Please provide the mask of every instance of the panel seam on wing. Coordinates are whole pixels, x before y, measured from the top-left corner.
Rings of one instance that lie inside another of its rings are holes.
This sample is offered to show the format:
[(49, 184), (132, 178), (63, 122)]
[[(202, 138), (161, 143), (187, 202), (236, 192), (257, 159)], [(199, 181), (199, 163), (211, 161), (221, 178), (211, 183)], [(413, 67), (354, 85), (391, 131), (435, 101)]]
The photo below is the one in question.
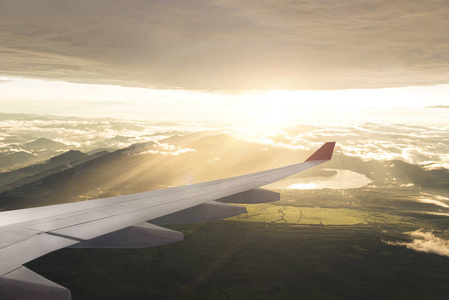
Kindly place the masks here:
[(46, 232), (42, 231), (35, 234), (22, 239), (16, 241), (10, 244), (8, 244), (4, 246), (0, 247), (0, 251), (7, 249), (16, 245), (22, 243), (26, 241), (37, 237), (42, 234), (46, 234), (44, 233)]

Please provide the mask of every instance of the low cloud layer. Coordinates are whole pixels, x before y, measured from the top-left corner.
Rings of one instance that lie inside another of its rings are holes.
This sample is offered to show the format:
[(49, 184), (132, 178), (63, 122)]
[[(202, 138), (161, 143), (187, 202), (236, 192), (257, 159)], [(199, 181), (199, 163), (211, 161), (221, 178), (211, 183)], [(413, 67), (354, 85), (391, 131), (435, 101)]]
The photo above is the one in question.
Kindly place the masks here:
[(366, 161), (373, 160), (400, 160), (412, 164), (419, 164), (429, 169), (442, 167), (449, 168), (449, 134), (447, 128), (441, 127), (431, 127), (400, 124), (365, 123), (353, 126), (346, 125), (334, 126), (317, 126), (313, 127), (300, 125), (286, 128), (282, 131), (269, 134), (259, 141), (269, 144), (274, 144), (280, 147), (291, 147), (301, 149), (307, 149), (313, 145), (318, 146), (324, 141), (336, 141), (338, 150), (348, 156), (358, 157)]
[(449, 240), (444, 239), (436, 236), (431, 232), (426, 232), (421, 229), (413, 232), (405, 232), (413, 238), (413, 241), (408, 243), (404, 242), (383, 241), (389, 245), (398, 246), (404, 246), (410, 249), (421, 252), (432, 253), (444, 256), (449, 256)]
[(449, 109), (449, 105), (439, 105), (435, 106), (429, 106), (425, 108), (430, 108), (445, 109)]
[[(241, 139), (283, 148), (306, 150), (319, 146), (325, 141), (337, 141), (337, 152), (349, 156), (356, 157), (366, 161), (373, 160), (399, 160), (412, 164), (417, 164), (429, 169), (444, 167), (449, 169), (449, 133), (447, 128), (437, 127), (416, 126), (400, 124), (364, 123), (359, 125), (317, 126), (299, 125), (285, 128), (277, 131), (261, 131), (248, 136), (247, 128), (229, 127), (213, 128), (198, 124), (182, 124), (174, 123), (158, 124), (142, 121), (129, 121), (106, 119), (63, 118), (44, 116), (16, 115), (4, 115), (5, 120), (0, 120), (0, 153), (6, 151), (10, 152), (27, 151), (20, 146), (39, 138), (46, 138), (83, 151), (88, 151), (100, 148), (107, 148), (112, 149), (125, 148), (132, 144), (145, 142), (156, 141), (175, 135), (183, 135), (200, 131), (216, 133), (226, 132)], [(170, 153), (180, 153), (178, 148), (171, 148), (167, 145), (161, 144), (158, 149), (149, 149)]]
[(333, 1), (303, 1), (281, 0), (257, 1), (248, 0), (190, 1), (98, 0), (64, 1), (48, 0), (38, 1), (26, 0), (22, 1), (2, 0), (0, 4), (0, 71), (0, 76), (18, 76), (82, 82), (90, 82), (161, 88), (180, 87), (187, 89), (309, 89), (368, 88), (414, 85), (429, 85), (449, 83), (449, 2), (440, 0), (421, 1), (415, 0), (388, 1), (384, 0), (356, 1), (343, 0)]
[(177, 156), (184, 153), (191, 152), (196, 150), (188, 148), (184, 148), (177, 146), (171, 145), (166, 143), (150, 142), (145, 142), (134, 144), (125, 149), (124, 152), (129, 155), (155, 154), (160, 154), (168, 156)]
[[(158, 151), (163, 152), (175, 152), (181, 149), (170, 148), (165, 144), (158, 144), (157, 141), (174, 135), (183, 135), (200, 131), (207, 131), (211, 129), (207, 127), (202, 127), (196, 124), (177, 124), (177, 123), (158, 125), (140, 121), (128, 121), (108, 119), (100, 119), (62, 118), (46, 116), (38, 117), (34, 116), (22, 115), (24, 120), (0, 120), (0, 153), (5, 152), (27, 152), (23, 145), (41, 138), (49, 139), (83, 151), (88, 151), (99, 148), (119, 149), (124, 148), (137, 143), (150, 144), (153, 142)], [(139, 153), (150, 149), (144, 150), (140, 149)]]

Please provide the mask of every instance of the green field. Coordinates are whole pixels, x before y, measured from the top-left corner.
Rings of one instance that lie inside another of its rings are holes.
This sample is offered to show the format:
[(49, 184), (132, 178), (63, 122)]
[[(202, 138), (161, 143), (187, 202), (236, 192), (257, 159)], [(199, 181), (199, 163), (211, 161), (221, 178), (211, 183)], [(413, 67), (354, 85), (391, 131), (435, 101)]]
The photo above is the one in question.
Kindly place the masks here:
[(30, 269), (69, 288), (72, 292), (73, 300), (107, 300), (196, 299), (240, 300), (255, 299), (259, 300), (310, 299), (395, 299), (446, 299), (449, 292), (449, 261), (447, 257), (413, 251), (404, 247), (390, 246), (381, 241), (385, 238), (400, 238), (400, 232), (408, 228), (396, 225), (309, 226), (247, 222), (220, 221), (204, 224), (169, 226), (185, 233), (184, 242), (146, 249), (62, 249), (26, 264)]
[(407, 217), (398, 216), (379, 212), (372, 212), (353, 209), (341, 208), (302, 207), (294, 206), (282, 206), (270, 204), (246, 204), (245, 206), (249, 212), (226, 220), (253, 222), (274, 223), (294, 224), (335, 225), (377, 224), (395, 224), (400, 223), (409, 224), (413, 223), (411, 219)]
[(441, 237), (448, 239), (449, 218), (443, 215), (435, 215), (430, 212), (449, 211), (436, 206), (413, 201), (422, 197), (422, 190), (418, 189), (359, 189), (346, 191), (332, 190), (287, 191), (282, 194), (281, 201), (271, 203), (244, 205), (249, 213), (217, 222), (167, 226), (174, 230), (185, 232), (185, 241), (149, 249), (63, 249), (46, 255), (27, 264), (30, 269), (70, 289), (74, 300), (121, 300), (180, 299), (184, 300), (203, 299), (233, 300), (248, 299), (266, 300), (303, 299), (373, 299), (437, 299), (446, 300), (449, 293), (449, 258), (445, 256), (414, 251), (405, 247), (388, 245), (386, 241), (411, 242), (411, 238), (403, 233), (420, 229), (436, 233)]

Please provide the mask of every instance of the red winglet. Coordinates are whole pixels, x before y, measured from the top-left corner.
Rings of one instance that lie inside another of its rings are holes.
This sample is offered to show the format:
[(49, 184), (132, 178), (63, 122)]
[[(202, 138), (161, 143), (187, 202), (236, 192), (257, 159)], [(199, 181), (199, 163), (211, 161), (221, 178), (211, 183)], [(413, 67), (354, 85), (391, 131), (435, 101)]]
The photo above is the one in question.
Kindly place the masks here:
[(333, 152), (335, 146), (335, 142), (327, 142), (322, 146), (305, 161), (308, 162), (306, 161), (326, 160), (331, 160)]

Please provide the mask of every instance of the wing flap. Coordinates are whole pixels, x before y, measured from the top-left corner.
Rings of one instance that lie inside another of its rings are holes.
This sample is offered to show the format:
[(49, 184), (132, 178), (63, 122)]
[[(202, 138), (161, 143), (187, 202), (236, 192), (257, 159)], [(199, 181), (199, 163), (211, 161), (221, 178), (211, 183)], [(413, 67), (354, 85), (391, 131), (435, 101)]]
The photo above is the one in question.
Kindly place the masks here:
[(275, 192), (263, 189), (258, 188), (236, 194), (215, 200), (224, 203), (233, 203), (248, 204), (252, 204), (272, 202), (280, 200), (280, 193)]
[(22, 266), (19, 268), (1, 277), (0, 278), (0, 299), (11, 300), (22, 300), (26, 299), (41, 300), (71, 300), (71, 294), (69, 290), (41, 276)]
[(206, 222), (214, 221), (238, 215), (247, 212), (245, 207), (238, 206), (212, 201), (196, 206), (151, 220), (152, 223), (161, 225), (170, 224), (184, 224)]
[(70, 247), (75, 248), (142, 248), (153, 247), (181, 241), (185, 238), (183, 232), (176, 231), (151, 224), (145, 222), (140, 224), (133, 226), (108, 234), (89, 240), (78, 243)]
[(78, 242), (76, 240), (50, 235), (51, 234), (42, 233), (4, 248), (0, 250), (0, 277), (18, 268), (23, 264), (53, 251), (67, 247)]

